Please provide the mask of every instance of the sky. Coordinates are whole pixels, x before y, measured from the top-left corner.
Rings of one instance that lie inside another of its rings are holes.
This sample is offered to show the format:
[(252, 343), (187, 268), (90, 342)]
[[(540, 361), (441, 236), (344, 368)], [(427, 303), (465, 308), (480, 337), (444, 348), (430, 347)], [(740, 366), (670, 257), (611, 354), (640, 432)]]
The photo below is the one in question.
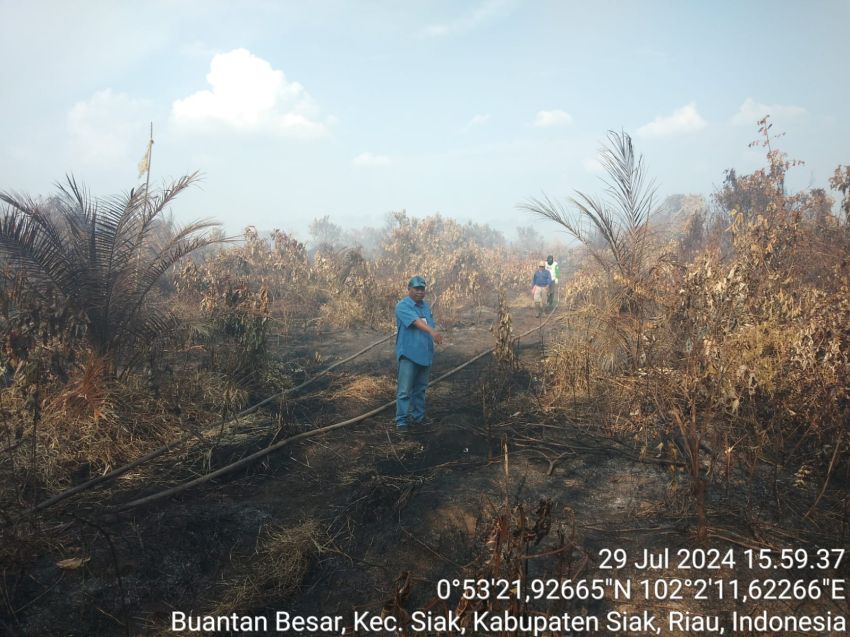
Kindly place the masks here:
[(722, 181), (725, 168), (748, 173), (763, 164), (763, 150), (747, 146), (757, 137), (756, 120), (770, 113), (777, 146), (804, 163), (789, 174), (788, 188), (825, 187), (837, 164), (850, 164), (849, 1), (670, 1), (370, 0), (293, 2), (265, 0), (27, 1), (0, 0), (0, 86), (0, 190), (48, 196), (69, 173), (96, 195), (110, 196), (145, 183), (138, 170), (153, 125), (151, 184), (157, 186), (197, 170), (203, 175), (200, 185), (177, 198), (172, 212), (179, 223), (213, 217), (231, 234), (251, 224), (262, 230), (282, 229), (306, 239), (310, 220), (327, 215), (342, 227), (381, 226), (389, 212), (403, 209), (415, 217), (438, 213), (460, 220), (487, 223), (512, 237), (516, 227), (532, 225), (544, 234), (555, 229), (517, 207), (532, 197), (567, 198), (576, 192), (601, 193), (599, 150), (609, 130), (626, 131), (645, 158), (648, 175), (657, 181), (659, 199), (674, 193), (711, 194)]

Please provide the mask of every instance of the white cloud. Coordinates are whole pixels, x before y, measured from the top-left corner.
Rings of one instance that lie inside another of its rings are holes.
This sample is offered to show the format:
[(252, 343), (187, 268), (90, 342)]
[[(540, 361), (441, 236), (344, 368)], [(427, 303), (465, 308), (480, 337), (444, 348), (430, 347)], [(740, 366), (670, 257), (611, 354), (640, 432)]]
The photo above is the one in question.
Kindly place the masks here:
[(269, 132), (291, 137), (314, 138), (328, 134), (328, 124), (317, 119), (318, 110), (312, 99), (300, 83), (287, 80), (283, 71), (273, 68), (269, 62), (256, 56), (246, 49), (237, 49), (213, 56), (206, 78), (211, 88), (174, 101), (172, 108), (172, 119), (179, 127), (208, 129), (223, 126), (242, 132)]
[(604, 172), (604, 167), (598, 159), (594, 158), (586, 158), (582, 160), (582, 165), (587, 172), (591, 174), (599, 174)]
[(536, 115), (533, 125), (537, 127), (548, 127), (572, 124), (573, 119), (569, 114), (561, 110), (552, 110), (550, 111), (539, 111)]
[(420, 36), (428, 38), (445, 37), (450, 35), (466, 33), (494, 18), (507, 15), (515, 4), (515, 0), (486, 0), (473, 10), (453, 20), (447, 22), (431, 24), (420, 31)]
[(482, 125), (486, 123), (490, 120), (490, 114), (475, 114), (471, 119), (467, 125), (467, 127), (473, 127)]
[[(67, 114), (67, 124), (73, 156), (88, 164), (108, 166), (120, 161), (129, 161), (137, 150), (140, 158), (144, 151), (144, 144), (148, 137), (150, 117), (150, 103), (146, 100), (136, 99), (122, 93), (116, 93), (108, 88), (97, 92), (87, 100), (76, 102)], [(138, 148), (133, 147), (134, 142)]]
[(798, 116), (806, 113), (806, 109), (798, 106), (780, 105), (777, 104), (769, 105), (757, 102), (748, 96), (742, 104), (737, 112), (732, 118), (732, 123), (739, 125), (755, 125), (757, 121), (768, 115), (774, 118), (788, 118)]
[(369, 152), (366, 152), (359, 155), (352, 160), (352, 164), (357, 167), (366, 167), (385, 166), (390, 164), (391, 162), (390, 158), (384, 155), (376, 155)]
[(692, 132), (700, 130), (706, 127), (707, 123), (697, 111), (695, 104), (692, 102), (676, 110), (670, 115), (657, 117), (651, 122), (639, 128), (636, 133), (642, 137), (663, 137)]

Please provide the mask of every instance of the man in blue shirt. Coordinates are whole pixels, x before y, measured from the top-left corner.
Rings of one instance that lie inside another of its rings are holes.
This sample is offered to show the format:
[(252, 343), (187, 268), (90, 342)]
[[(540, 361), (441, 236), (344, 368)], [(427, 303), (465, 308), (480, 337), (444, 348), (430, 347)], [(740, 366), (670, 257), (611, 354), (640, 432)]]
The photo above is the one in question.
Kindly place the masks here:
[(424, 300), (426, 283), (423, 277), (417, 275), (410, 279), (408, 286), (408, 295), (397, 304), (395, 310), (397, 327), (396, 344), (396, 356), (398, 364), (398, 378), (396, 412), (395, 421), (400, 432), (406, 431), (411, 421), (415, 424), (422, 422), (425, 417), (425, 391), (428, 383), (434, 350), (434, 343), (442, 344), (442, 336), (435, 328), (435, 323), (429, 306)]
[(534, 273), (532, 281), (532, 294), (533, 304), (537, 309), (537, 317), (541, 318), (543, 311), (546, 301), (548, 288), (551, 283), (551, 274), (546, 268), (546, 261), (540, 261), (536, 272)]

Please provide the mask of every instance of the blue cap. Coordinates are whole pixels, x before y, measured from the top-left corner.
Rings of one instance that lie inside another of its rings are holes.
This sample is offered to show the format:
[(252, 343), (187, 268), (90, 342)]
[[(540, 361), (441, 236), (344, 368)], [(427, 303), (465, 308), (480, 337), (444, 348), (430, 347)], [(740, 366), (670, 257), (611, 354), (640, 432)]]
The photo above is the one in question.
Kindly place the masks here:
[(426, 287), (426, 281), (422, 276), (416, 275), (410, 279), (409, 284), (408, 282), (408, 287), (414, 287), (412, 288), (421, 287)]

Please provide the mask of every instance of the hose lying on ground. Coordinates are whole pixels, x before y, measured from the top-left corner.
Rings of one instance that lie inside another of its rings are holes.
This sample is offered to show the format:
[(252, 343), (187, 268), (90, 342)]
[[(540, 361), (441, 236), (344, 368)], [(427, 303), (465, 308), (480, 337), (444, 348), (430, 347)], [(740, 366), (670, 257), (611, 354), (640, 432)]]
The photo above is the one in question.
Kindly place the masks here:
[[(98, 477), (94, 478), (61, 492), (41, 502), (28, 511), (25, 515), (30, 515), (54, 505), (72, 496), (114, 479), (127, 472), (180, 446), (198, 434), (191, 432), (187, 432), (173, 443), (164, 445), (133, 461)], [(298, 385), (279, 392), (249, 407), (230, 417), (222, 419), (209, 429), (217, 429), (237, 419), (253, 413), (263, 406), (274, 400), (299, 390), (314, 382), (335, 368), (354, 359), (390, 339), (394, 334), (389, 334), (352, 355), (329, 366), (314, 376)]]
[[(181, 484), (129, 502), (109, 509), (114, 512), (121, 512), (133, 508), (149, 504), (184, 491), (236, 470), (270, 454), (296, 441), (329, 432), (364, 420), (380, 413), (394, 405), (396, 401), (391, 401), (353, 418), (286, 438), (272, 445), (205, 475)], [(469, 359), (460, 365), (452, 369), (429, 382), (429, 387), (449, 377), (476, 361), (493, 352), (496, 348), (491, 348)], [(537, 326), (517, 336), (518, 340), (542, 328), (551, 319), (555, 309)]]

